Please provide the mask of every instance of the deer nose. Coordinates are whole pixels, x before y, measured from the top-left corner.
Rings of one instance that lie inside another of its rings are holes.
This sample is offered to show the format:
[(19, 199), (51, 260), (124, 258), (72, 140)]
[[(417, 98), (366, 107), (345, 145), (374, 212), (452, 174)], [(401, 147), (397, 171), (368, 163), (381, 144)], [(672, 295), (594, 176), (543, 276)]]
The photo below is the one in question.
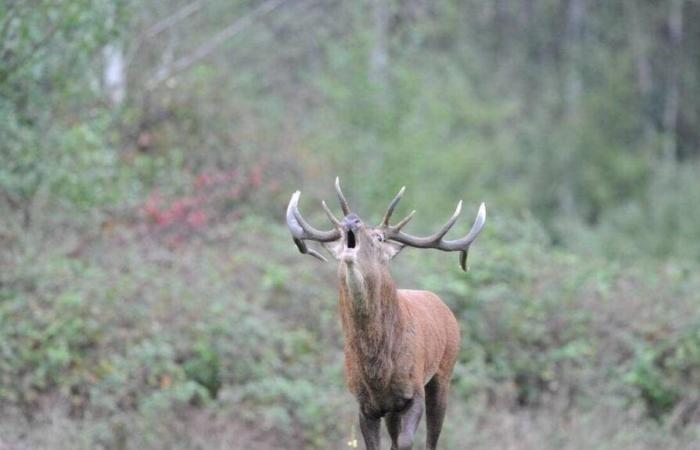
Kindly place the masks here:
[(359, 217), (352, 213), (344, 217), (342, 221), (342, 225), (345, 230), (350, 230), (355, 231), (360, 225), (362, 223)]

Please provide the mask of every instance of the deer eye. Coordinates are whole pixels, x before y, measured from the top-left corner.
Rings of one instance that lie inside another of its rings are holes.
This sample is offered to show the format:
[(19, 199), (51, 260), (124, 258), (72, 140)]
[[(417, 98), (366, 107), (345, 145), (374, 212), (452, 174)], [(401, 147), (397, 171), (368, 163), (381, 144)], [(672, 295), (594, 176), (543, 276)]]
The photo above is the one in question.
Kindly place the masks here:
[(379, 233), (376, 233), (375, 235), (376, 239), (380, 242), (384, 242), (385, 239), (383, 234)]

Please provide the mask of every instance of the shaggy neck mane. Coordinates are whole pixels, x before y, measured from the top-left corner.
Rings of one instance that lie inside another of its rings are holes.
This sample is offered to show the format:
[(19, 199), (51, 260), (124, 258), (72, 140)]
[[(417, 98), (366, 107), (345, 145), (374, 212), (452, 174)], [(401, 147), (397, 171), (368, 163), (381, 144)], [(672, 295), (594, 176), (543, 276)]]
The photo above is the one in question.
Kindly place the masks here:
[(348, 356), (354, 359), (367, 382), (385, 385), (389, 382), (393, 369), (394, 356), (400, 345), (400, 338), (403, 328), (397, 297), (396, 287), (386, 267), (374, 272), (369, 277), (355, 266), (345, 266), (340, 269), (346, 272), (340, 276), (340, 298), (339, 303), (342, 325), (346, 340), (346, 348), (349, 352)]

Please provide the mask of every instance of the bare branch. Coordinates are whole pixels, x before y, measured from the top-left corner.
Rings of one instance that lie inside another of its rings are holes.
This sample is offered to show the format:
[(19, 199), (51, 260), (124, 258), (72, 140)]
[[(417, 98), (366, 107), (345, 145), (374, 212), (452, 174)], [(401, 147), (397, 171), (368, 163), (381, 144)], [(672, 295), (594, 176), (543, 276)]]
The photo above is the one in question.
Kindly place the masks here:
[(152, 26), (140, 35), (135, 44), (127, 53), (126, 60), (126, 65), (129, 66), (136, 56), (144, 42), (155, 37), (164, 31), (176, 25), (204, 7), (208, 0), (198, 0), (186, 5), (164, 19)]
[(145, 39), (150, 39), (178, 23), (184, 19), (199, 11), (207, 2), (203, 0), (199, 0), (188, 4), (173, 14), (151, 26), (144, 34)]
[(150, 91), (172, 77), (177, 74), (188, 69), (214, 52), (220, 46), (229, 39), (246, 29), (254, 23), (255, 19), (272, 11), (283, 4), (285, 0), (268, 0), (262, 3), (251, 12), (245, 16), (240, 18), (219, 32), (193, 52), (175, 61), (169, 69), (158, 74), (148, 82), (147, 86)]
[(147, 30), (141, 34), (135, 45), (127, 52), (126, 63), (126, 67), (130, 66), (132, 62), (138, 53), (145, 41), (153, 38), (159, 34), (176, 25), (186, 18), (199, 11), (205, 4), (208, 0), (198, 0), (188, 4), (166, 18), (153, 25)]

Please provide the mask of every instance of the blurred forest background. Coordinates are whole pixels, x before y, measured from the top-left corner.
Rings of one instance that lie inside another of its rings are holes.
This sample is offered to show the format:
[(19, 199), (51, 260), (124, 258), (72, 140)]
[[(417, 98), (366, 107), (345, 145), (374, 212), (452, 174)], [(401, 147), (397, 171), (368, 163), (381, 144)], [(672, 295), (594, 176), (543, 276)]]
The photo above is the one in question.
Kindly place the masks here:
[(464, 216), (453, 235), (466, 233), (481, 201), (487, 202), (490, 218), (470, 257), (471, 272), (460, 272), (456, 255), (407, 249), (392, 265), (399, 286), (432, 289), (444, 298), (462, 323), (463, 341), (441, 444), (444, 449), (700, 449), (700, 57), (700, 2), (693, 0), (438, 0), (153, 0), (0, 0), (0, 449), (344, 449), (358, 435), (355, 402), (344, 386), (334, 267), (298, 254), (284, 225), (283, 213), (292, 191), (302, 189), (302, 212), (319, 227), (327, 226), (318, 200), (333, 200), (333, 179), (339, 175), (351, 204), (366, 220), (377, 221), (399, 186), (409, 187), (397, 214), (419, 210), (409, 232), (427, 234), (448, 218), (459, 198), (465, 200)]

